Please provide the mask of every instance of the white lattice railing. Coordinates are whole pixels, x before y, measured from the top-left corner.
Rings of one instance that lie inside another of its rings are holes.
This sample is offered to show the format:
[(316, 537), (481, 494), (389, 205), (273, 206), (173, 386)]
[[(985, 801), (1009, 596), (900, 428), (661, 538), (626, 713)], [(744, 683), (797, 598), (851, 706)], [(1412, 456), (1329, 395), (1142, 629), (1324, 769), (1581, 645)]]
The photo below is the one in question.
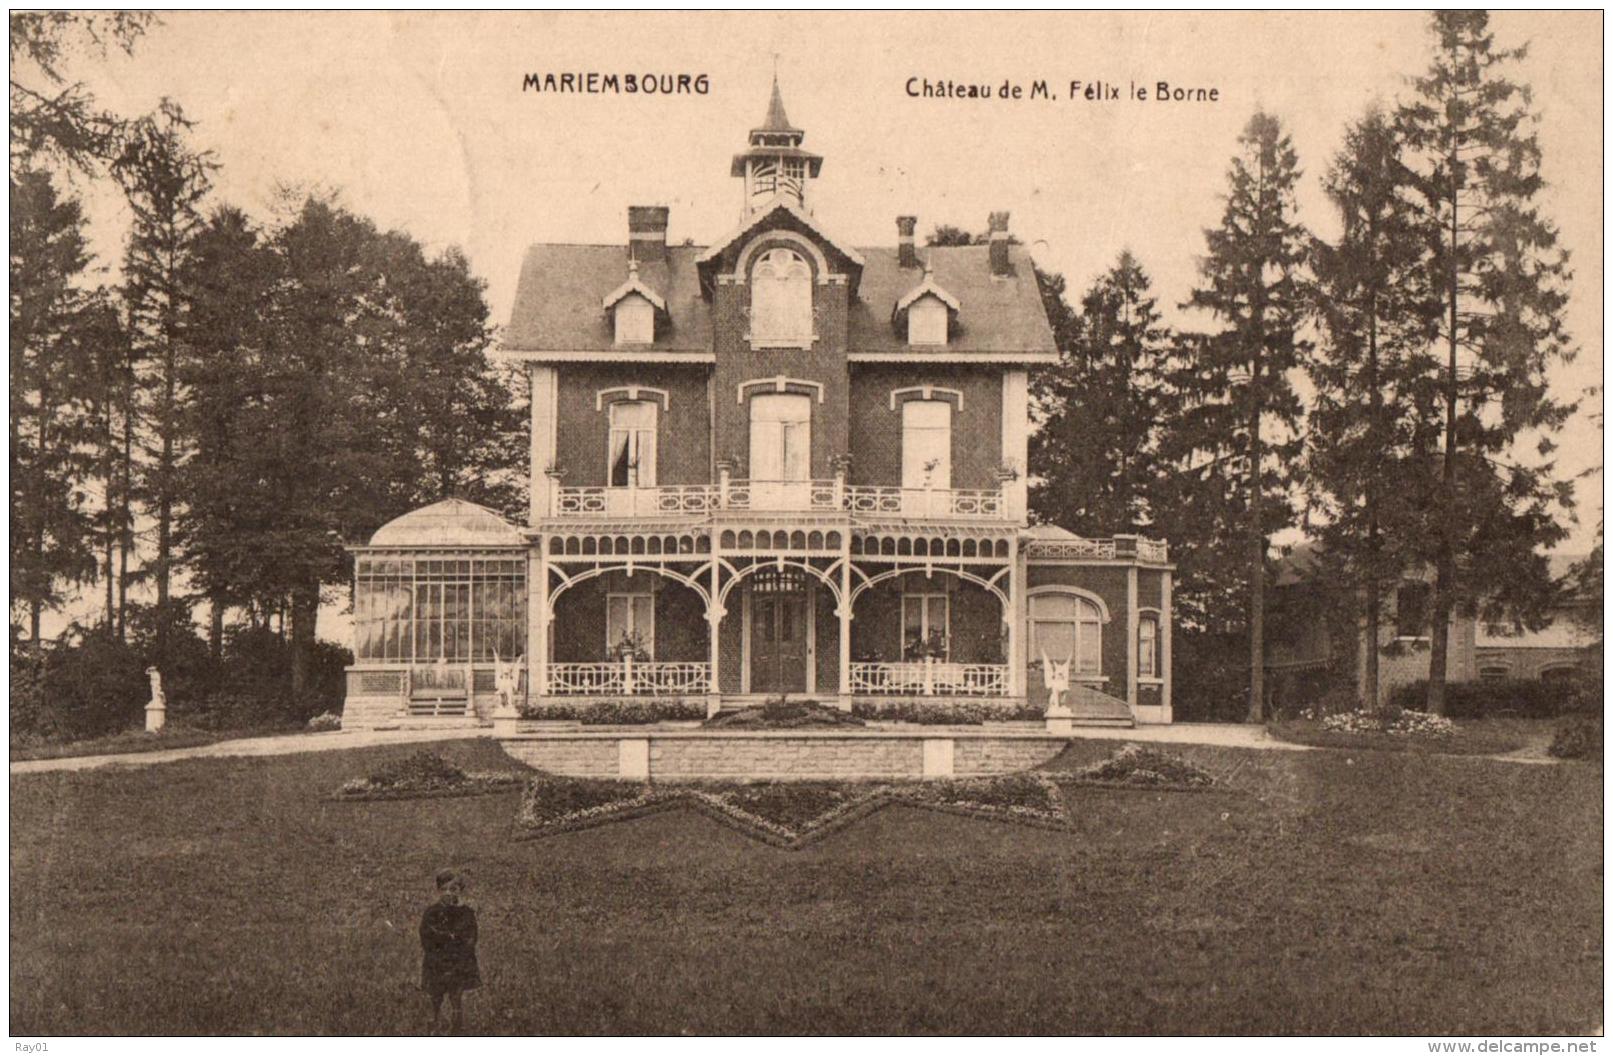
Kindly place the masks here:
[(966, 664), (931, 660), (888, 662), (860, 662), (851, 664), (850, 689), (853, 694), (942, 695), (953, 696), (1006, 696), (1008, 692), (1008, 664)]
[(717, 489), (710, 485), (676, 485), (674, 486), (631, 488), (577, 487), (558, 489), (555, 502), (556, 515), (562, 517), (602, 516), (610, 517), (705, 513), (717, 508)]
[(1001, 519), (1005, 508), (1001, 489), (923, 489), (880, 486), (853, 485), (846, 487), (846, 507), (851, 513), (908, 517)]
[(764, 480), (735, 480), (729, 482), (725, 498), (719, 494), (719, 508), (755, 511), (835, 510), (841, 507), (843, 487), (833, 480), (778, 481)]
[(860, 515), (928, 518), (1003, 519), (1007, 510), (1001, 489), (928, 489), (844, 484), (834, 479), (783, 481), (737, 479), (714, 485), (678, 485), (640, 488), (570, 487), (556, 489), (553, 515), (562, 518), (599, 517), (636, 517), (702, 514), (718, 510), (755, 511), (847, 511)]
[(1137, 545), (1137, 555), (1141, 560), (1159, 562), (1165, 562), (1168, 557), (1168, 550), (1166, 542), (1158, 540), (1139, 539)]
[(697, 695), (709, 692), (710, 682), (709, 664), (704, 662), (632, 662), (566, 663), (547, 664), (548, 695), (632, 696), (675, 695), (680, 694)]

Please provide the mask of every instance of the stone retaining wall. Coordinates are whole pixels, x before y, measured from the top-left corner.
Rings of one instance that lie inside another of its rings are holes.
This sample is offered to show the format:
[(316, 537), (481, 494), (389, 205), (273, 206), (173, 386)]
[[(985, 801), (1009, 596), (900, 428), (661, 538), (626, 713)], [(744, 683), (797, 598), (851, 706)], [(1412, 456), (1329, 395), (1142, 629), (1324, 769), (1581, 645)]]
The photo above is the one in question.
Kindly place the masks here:
[(985, 775), (1028, 769), (1050, 760), (1065, 746), (1065, 739), (1050, 736), (894, 734), (890, 733), (810, 735), (794, 734), (681, 734), (613, 732), (604, 733), (529, 734), (500, 738), (506, 752), (529, 766), (562, 776), (670, 780), (705, 778), (824, 779), (883, 779)]

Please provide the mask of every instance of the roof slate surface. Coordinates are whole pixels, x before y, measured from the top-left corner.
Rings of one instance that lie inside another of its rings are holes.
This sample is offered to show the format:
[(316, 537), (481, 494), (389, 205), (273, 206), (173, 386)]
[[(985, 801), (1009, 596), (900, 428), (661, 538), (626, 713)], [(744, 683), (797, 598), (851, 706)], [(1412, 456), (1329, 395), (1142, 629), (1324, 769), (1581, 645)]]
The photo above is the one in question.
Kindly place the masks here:
[[(510, 323), (502, 347), (512, 351), (615, 351), (613, 330), (600, 302), (622, 283), (628, 275), (626, 247), (622, 245), (537, 244), (529, 248), (523, 262)], [(988, 246), (924, 247), (919, 254), (933, 262), (934, 281), (958, 299), (961, 308), (947, 353), (1044, 353), (1055, 351), (1053, 335), (1042, 306), (1031, 259), (1021, 246), (1010, 246), (1011, 277), (999, 278), (990, 275)], [(669, 246), (666, 262), (640, 262), (639, 279), (666, 299), (671, 326), (658, 328), (657, 340), (641, 354), (652, 361), (658, 351), (713, 351), (711, 307), (700, 293), (696, 262), (705, 247)], [(896, 301), (923, 281), (923, 267), (900, 268), (895, 246), (858, 248), (865, 263), (859, 291), (848, 318), (848, 347), (852, 353), (913, 352), (890, 320)]]

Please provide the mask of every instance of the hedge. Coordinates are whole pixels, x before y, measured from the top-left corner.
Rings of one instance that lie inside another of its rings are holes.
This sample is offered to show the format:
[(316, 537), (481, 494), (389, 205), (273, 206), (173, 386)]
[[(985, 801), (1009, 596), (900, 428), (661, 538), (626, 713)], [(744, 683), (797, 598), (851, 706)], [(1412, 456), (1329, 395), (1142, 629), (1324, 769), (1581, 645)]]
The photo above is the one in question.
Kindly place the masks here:
[[(1477, 718), (1503, 716), (1530, 718), (1550, 718), (1582, 708), (1584, 700), (1583, 688), (1572, 682), (1507, 680), (1499, 681), (1447, 682), (1445, 716), (1455, 718)], [(1390, 706), (1407, 710), (1426, 711), (1427, 684), (1425, 680), (1397, 687), (1390, 694)]]

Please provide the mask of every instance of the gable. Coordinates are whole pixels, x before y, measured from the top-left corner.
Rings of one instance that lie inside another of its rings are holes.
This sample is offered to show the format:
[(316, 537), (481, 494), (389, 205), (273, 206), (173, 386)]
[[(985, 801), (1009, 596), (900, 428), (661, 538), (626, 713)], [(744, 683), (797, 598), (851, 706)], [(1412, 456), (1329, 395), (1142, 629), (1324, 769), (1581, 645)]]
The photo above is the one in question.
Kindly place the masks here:
[(852, 294), (856, 294), (865, 261), (859, 252), (829, 235), (813, 218), (781, 195), (748, 217), (740, 225), (717, 240), (699, 256), (697, 262), (703, 288), (709, 291), (719, 274), (732, 274), (742, 263), (740, 258), (747, 248), (769, 233), (780, 232), (795, 236), (810, 245), (827, 265), (831, 273), (846, 275)]

